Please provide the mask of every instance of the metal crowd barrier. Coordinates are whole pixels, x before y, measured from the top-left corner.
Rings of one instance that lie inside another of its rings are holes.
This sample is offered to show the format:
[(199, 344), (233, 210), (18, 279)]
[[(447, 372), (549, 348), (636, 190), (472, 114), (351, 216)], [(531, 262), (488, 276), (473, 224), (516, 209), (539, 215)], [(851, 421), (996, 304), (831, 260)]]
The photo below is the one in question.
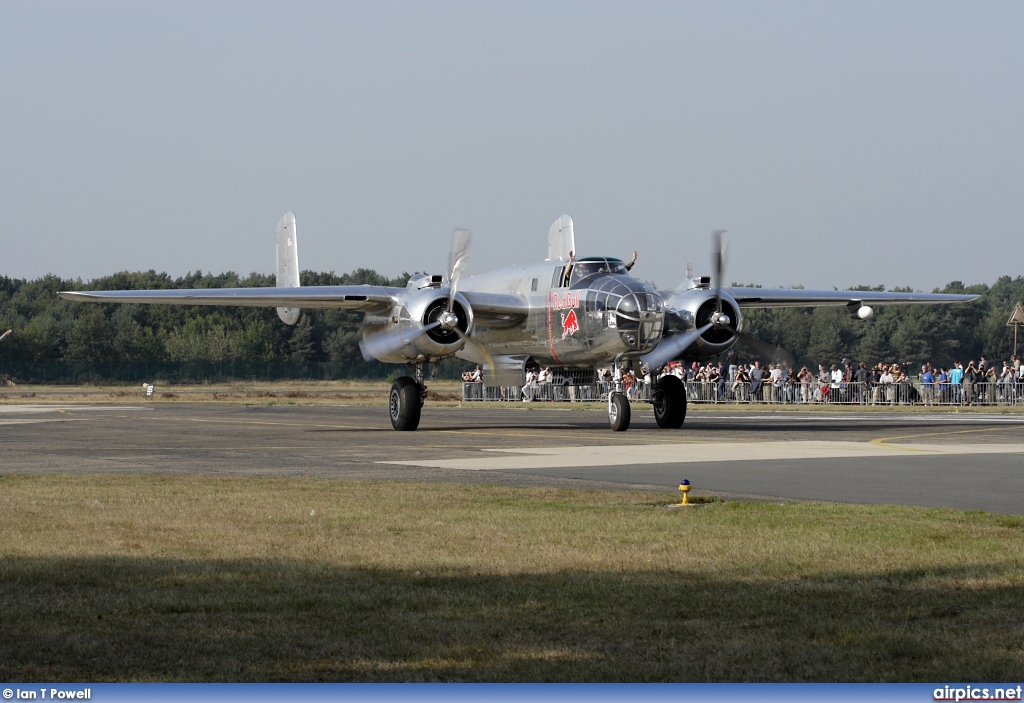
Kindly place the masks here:
[[(761, 384), (755, 388), (750, 382), (717, 382), (685, 381), (687, 397), (689, 403), (706, 404), (724, 403), (737, 404), (824, 405), (828, 404), (914, 406), (1024, 406), (1024, 383), (924, 384), (916, 381), (888, 384), (858, 383), (827, 384), (818, 382), (812, 383)], [(481, 383), (465, 382), (462, 388), (462, 401), (560, 402), (608, 401), (609, 384), (600, 383), (580, 385), (532, 384), (525, 387), (488, 387)], [(625, 390), (630, 401), (651, 401), (651, 387), (641, 382)]]

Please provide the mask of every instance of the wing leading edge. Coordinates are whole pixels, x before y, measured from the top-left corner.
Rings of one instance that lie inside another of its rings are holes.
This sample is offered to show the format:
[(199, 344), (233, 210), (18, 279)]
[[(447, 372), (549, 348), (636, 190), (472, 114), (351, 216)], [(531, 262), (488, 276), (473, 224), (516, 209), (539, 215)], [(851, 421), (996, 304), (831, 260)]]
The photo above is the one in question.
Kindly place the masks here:
[(63, 298), (81, 302), (192, 305), (246, 306), (253, 307), (334, 308), (357, 310), (385, 314), (391, 310), (405, 289), (380, 286), (357, 285), (353, 286), (326, 286), (293, 288), (275, 287), (245, 288), (130, 290), (110, 291), (63, 291), (58, 294)]
[[(63, 298), (78, 302), (230, 306), (305, 308), (340, 308), (387, 316), (408, 292), (406, 288), (362, 285), (352, 286), (326, 286), (287, 288), (283, 287), (93, 291), (63, 291), (58, 294)], [(480, 322), (491, 327), (508, 327), (522, 322), (529, 310), (527, 303), (517, 296), (466, 291), (465, 294)]]
[(731, 294), (742, 308), (811, 307), (853, 305), (858, 303), (899, 305), (967, 302), (978, 299), (979, 295), (907, 293), (880, 291), (828, 291), (797, 289), (782, 289), (735, 287), (727, 290)]

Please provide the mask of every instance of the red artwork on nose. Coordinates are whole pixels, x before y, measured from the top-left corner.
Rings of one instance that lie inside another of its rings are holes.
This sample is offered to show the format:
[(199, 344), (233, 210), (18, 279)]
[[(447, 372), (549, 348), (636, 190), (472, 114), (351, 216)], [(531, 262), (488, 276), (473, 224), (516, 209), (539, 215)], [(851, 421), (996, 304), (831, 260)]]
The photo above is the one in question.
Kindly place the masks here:
[(579, 326), (575, 310), (570, 309), (568, 313), (561, 313), (563, 333), (562, 338), (564, 339), (568, 336), (573, 334), (579, 330)]

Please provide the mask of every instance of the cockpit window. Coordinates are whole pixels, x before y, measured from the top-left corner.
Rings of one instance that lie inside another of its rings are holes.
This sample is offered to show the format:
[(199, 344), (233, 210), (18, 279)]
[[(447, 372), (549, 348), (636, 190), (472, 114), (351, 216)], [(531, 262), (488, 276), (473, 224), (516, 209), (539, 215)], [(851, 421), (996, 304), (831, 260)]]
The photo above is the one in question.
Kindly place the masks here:
[(601, 257), (586, 257), (578, 260), (573, 266), (569, 283), (570, 287), (574, 287), (578, 282), (597, 274), (627, 274), (627, 270), (624, 263), (620, 260), (616, 259)]

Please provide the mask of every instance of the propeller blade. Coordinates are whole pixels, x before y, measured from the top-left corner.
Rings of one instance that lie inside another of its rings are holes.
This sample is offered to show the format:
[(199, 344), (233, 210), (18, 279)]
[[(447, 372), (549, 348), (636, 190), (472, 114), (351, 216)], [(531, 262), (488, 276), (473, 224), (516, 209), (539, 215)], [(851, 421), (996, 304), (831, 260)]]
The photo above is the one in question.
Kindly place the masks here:
[(474, 363), (492, 367), (495, 366), (493, 358), (485, 346), (473, 339), (457, 328), (454, 330), (464, 343), (463, 350), (463, 357)]
[(713, 247), (712, 262), (714, 271), (715, 281), (716, 311), (722, 313), (722, 302), (721, 291), (727, 263), (728, 245), (728, 233), (724, 230), (716, 230), (713, 234)]
[(746, 332), (735, 332), (740, 341), (739, 342), (754, 350), (758, 355), (767, 358), (770, 362), (778, 364), (784, 364), (792, 369), (795, 363), (795, 359), (791, 354), (781, 347), (766, 342)]
[(456, 328), (455, 331), (464, 342), (463, 351), (463, 357), (484, 367), (485, 385), (492, 386), (518, 387), (523, 385), (523, 378), (521, 370), (502, 367), (496, 363), (493, 357), (485, 346)]
[[(713, 233), (713, 252), (712, 256), (714, 269), (715, 279), (716, 313), (722, 314), (722, 297), (721, 293), (727, 265), (729, 243), (728, 232), (724, 230), (718, 230)], [(794, 357), (780, 347), (767, 343), (748, 333), (739, 331), (731, 324), (725, 326), (743, 343), (760, 355), (765, 357), (774, 363), (785, 363), (792, 368), (795, 361)]]
[(471, 232), (464, 229), (455, 229), (452, 234), (449, 256), (448, 273), (449, 298), (447, 311), (452, 313), (458, 283), (464, 271), (470, 250)]
[(712, 327), (710, 323), (700, 328), (693, 330), (684, 334), (674, 335), (664, 338), (653, 351), (642, 357), (641, 361), (646, 364), (648, 368), (654, 370), (677, 358), (703, 334)]
[(362, 339), (359, 345), (365, 360), (379, 360), (410, 344), (441, 323), (435, 322), (418, 329), (397, 329), (382, 333)]

